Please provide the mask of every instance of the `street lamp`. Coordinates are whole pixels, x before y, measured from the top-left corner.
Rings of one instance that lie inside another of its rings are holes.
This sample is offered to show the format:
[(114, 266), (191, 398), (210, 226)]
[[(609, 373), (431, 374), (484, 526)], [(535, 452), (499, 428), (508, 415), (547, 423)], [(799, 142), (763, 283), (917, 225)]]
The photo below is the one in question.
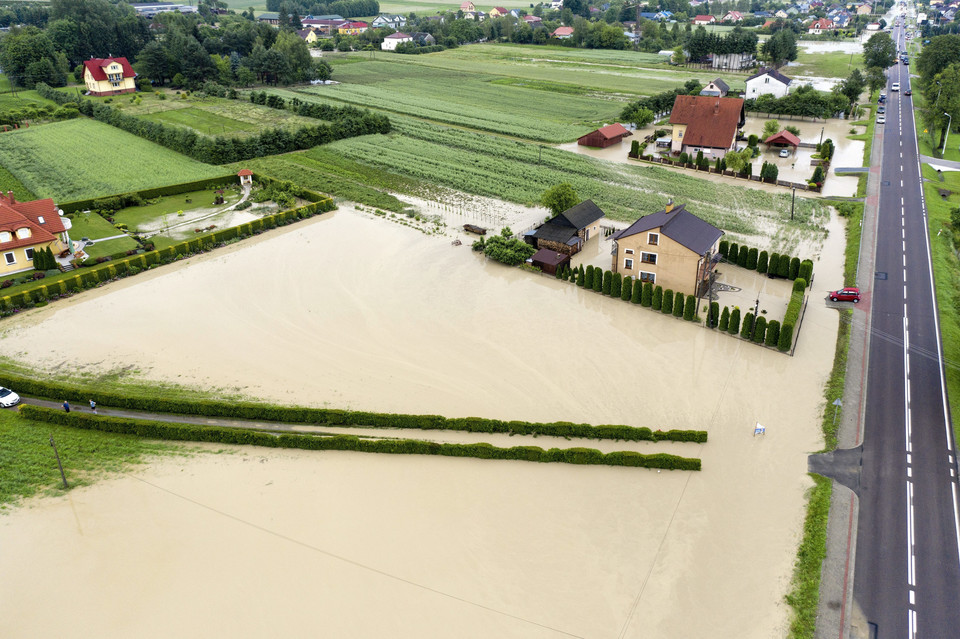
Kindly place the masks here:
[(937, 104), (942, 90), (942, 86), (940, 81), (936, 81), (936, 83), (940, 88), (938, 89), (938, 93), (937, 97), (935, 101), (935, 105)]
[(941, 151), (941, 157), (945, 152), (947, 146), (947, 142), (949, 137), (949, 132), (952, 122), (952, 115), (945, 112), (943, 114), (948, 116), (948, 125), (946, 134), (943, 147)]

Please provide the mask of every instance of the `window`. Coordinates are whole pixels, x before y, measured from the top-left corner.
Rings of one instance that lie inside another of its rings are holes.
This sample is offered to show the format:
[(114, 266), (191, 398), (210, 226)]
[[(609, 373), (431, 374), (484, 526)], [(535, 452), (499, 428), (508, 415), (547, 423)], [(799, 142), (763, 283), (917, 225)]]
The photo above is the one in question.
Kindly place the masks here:
[(633, 255), (634, 254), (634, 250), (632, 249), (625, 249), (625, 254), (629, 255)]
[(653, 253), (641, 252), (641, 262), (648, 264), (655, 265), (657, 262), (657, 254)]
[(26, 248), (24, 252), (27, 260), (29, 261), (33, 261), (34, 257), (34, 249), (32, 248)]
[(769, 84), (770, 80), (770, 78), (768, 77), (766, 78), (765, 79), (765, 84)]
[(44, 217), (42, 216), (38, 216), (38, 221), (40, 224), (44, 224), (45, 222)]
[(5, 232), (0, 232), (0, 243), (3, 243), (8, 242), (12, 240), (12, 235), (10, 232), (4, 231)]
[(31, 233), (30, 229), (26, 227), (23, 227), (16, 230), (16, 236), (20, 239), (25, 239), (31, 237)]
[(678, 138), (682, 138), (683, 136), (683, 131), (679, 131), (678, 134)]
[(657, 233), (648, 233), (648, 244), (653, 245), (658, 245), (659, 239), (659, 234)]
[(8, 252), (4, 254), (5, 261), (7, 265), (11, 265), (16, 263), (16, 260), (13, 252)]
[(641, 271), (639, 278), (641, 282), (645, 282), (655, 283), (656, 279), (656, 274), (648, 272)]
[(624, 260), (624, 268), (628, 270), (632, 270), (633, 266), (634, 260), (628, 258)]

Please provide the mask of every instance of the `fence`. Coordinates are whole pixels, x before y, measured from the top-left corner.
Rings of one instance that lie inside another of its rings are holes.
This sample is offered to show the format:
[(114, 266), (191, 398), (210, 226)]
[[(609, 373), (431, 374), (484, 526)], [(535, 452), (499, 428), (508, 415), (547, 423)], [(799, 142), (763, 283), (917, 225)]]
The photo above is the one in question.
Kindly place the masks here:
[(826, 122), (826, 119), (813, 116), (795, 115), (786, 114), (768, 113), (753, 111), (747, 111), (746, 115), (759, 118), (768, 119), (774, 118), (777, 119), (784, 119), (817, 122)]

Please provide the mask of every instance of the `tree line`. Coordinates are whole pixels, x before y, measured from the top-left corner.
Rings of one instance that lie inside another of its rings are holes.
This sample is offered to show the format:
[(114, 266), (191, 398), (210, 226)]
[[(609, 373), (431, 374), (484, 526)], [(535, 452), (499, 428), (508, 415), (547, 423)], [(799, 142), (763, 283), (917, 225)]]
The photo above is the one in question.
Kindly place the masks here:
[(376, 0), (337, 0), (327, 3), (298, 0), (266, 0), (267, 11), (281, 13), (289, 15), (339, 15), (345, 18), (364, 16), (377, 16), (380, 12), (380, 3)]

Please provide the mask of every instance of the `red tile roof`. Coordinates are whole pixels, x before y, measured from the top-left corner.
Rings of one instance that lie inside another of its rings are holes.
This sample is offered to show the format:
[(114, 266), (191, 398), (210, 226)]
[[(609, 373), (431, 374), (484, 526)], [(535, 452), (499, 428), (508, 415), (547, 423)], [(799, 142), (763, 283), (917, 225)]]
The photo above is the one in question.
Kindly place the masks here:
[(615, 123), (600, 128), (596, 131), (605, 139), (609, 139), (624, 136), (630, 136), (633, 134), (619, 123)]
[(697, 15), (694, 19), (695, 22), (710, 22), (716, 19), (711, 15)]
[(778, 133), (767, 138), (764, 142), (766, 144), (784, 144), (796, 147), (801, 143), (798, 137), (786, 130), (783, 130)]
[(136, 74), (128, 61), (125, 57), (119, 57), (113, 58), (100, 59), (94, 58), (84, 61), (85, 68), (89, 70), (94, 79), (100, 81), (104, 81), (108, 80), (106, 73), (103, 69), (114, 61), (121, 65), (124, 78), (134, 78)]
[(246, 176), (253, 175), (253, 174), (252, 170), (248, 169), (245, 168), (240, 170), (237, 175), (240, 176)]
[[(0, 203), (0, 231), (9, 231), (13, 236), (12, 241), (0, 243), (0, 250), (4, 250), (50, 242), (56, 239), (52, 232), (60, 232), (64, 230), (58, 215), (54, 209), (51, 220), (44, 216), (45, 223), (41, 225), (36, 221), (18, 211), (8, 201), (4, 200)], [(31, 232), (30, 237), (24, 238), (17, 238), (16, 231), (23, 228), (28, 228)], [(41, 203), (46, 201), (27, 203), (29, 204)]]
[(826, 18), (820, 18), (811, 24), (807, 29), (817, 29), (826, 30), (833, 29), (834, 25), (832, 21)]
[(731, 148), (740, 122), (744, 107), (744, 100), (739, 98), (722, 98), (710, 96), (696, 96), (680, 95), (676, 97), (670, 120), (670, 124), (687, 124), (683, 139), (683, 145), (714, 148)]
[(556, 36), (568, 36), (572, 35), (574, 30), (573, 27), (561, 26), (556, 29), (551, 35)]

